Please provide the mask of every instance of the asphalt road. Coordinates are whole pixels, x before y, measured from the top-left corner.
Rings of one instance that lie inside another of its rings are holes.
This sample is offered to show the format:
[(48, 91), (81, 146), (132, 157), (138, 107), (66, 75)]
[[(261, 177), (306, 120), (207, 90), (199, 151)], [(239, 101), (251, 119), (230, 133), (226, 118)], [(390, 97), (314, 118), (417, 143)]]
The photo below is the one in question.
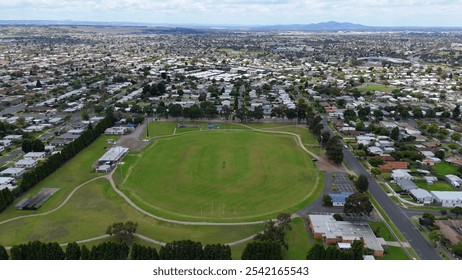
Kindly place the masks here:
[[(391, 199), (379, 185), (377, 182), (362, 165), (360, 162), (348, 149), (344, 148), (343, 151), (344, 157), (346, 161), (351, 168), (357, 175), (364, 174), (367, 178), (369, 182), (369, 191), (399, 230), (422, 260), (441, 260), (440, 256), (434, 248), (422, 235), (417, 228), (413, 225), (408, 216), (399, 206), (394, 203)], [(328, 127), (325, 119), (323, 119), (324, 128), (329, 130), (332, 136), (333, 132)]]
[[(13, 151), (5, 155), (5, 157), (1, 158), (0, 159), (0, 166), (2, 166), (11, 161), (19, 157), (25, 153), (19, 148), (19, 149)], [(5, 151), (4, 153), (6, 153)]]
[(432, 245), (428, 242), (426, 240), (419, 231), (412, 223), (408, 217), (400, 207), (394, 203), (391, 199), (361, 164), (357, 158), (348, 150), (344, 148), (343, 154), (344, 152), (345, 159), (352, 169), (357, 175), (364, 174), (367, 178), (369, 182), (369, 191), (371, 194), (377, 201), (406, 239), (422, 260), (438, 260), (442, 258), (440, 256), (436, 251)]

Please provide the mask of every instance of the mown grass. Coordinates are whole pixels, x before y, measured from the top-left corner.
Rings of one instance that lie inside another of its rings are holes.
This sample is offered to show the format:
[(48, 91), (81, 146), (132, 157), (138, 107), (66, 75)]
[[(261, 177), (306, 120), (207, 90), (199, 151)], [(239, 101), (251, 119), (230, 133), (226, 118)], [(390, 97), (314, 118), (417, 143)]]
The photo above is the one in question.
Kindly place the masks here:
[[(107, 139), (114, 139), (116, 142), (120, 137), (108, 136), (101, 136), (89, 146), (61, 167), (30, 190), (17, 199), (9, 208), (0, 214), (0, 221), (2, 221), (12, 217), (33, 214), (46, 212), (57, 207), (69, 194), (77, 186), (89, 180), (102, 175), (94, 172), (94, 167), (91, 166), (105, 153), (105, 148), (111, 147), (113, 145), (107, 143)], [(60, 189), (38, 210), (32, 212), (16, 210), (14, 208), (15, 204), (25, 197), (29, 197), (34, 195), (43, 188), (56, 188)]]
[(441, 162), (437, 164), (436, 164), (433, 166), (433, 170), (438, 174), (436, 175), (442, 176), (452, 174), (456, 174), (458, 173), (458, 169), (457, 167), (445, 162)]
[(424, 182), (416, 182), (416, 185), (419, 187), (428, 191), (456, 191), (456, 189), (452, 186), (449, 184), (445, 182), (437, 181), (439, 182), (435, 182), (432, 184), (427, 184)]
[(202, 242), (203, 244), (232, 242), (245, 238), (262, 230), (264, 224), (237, 226), (212, 226), (180, 225), (155, 220), (136, 211), (123, 201), (111, 188), (108, 181), (104, 179), (99, 179), (79, 189), (64, 207), (53, 213), (39, 217), (31, 217), (2, 224), (0, 234), (0, 245), (9, 246), (34, 240), (40, 240), (44, 242), (55, 241), (59, 243), (65, 243), (82, 240), (104, 235), (108, 225), (115, 222), (132, 220), (139, 224), (137, 232), (152, 239), (164, 242), (170, 242), (176, 240), (189, 239)]
[(402, 247), (387, 246), (386, 252), (383, 257), (377, 259), (386, 260), (410, 260), (410, 259)]
[(187, 134), (161, 139), (147, 150), (134, 166), (126, 182), (121, 189), (133, 200), (144, 209), (163, 216), (186, 220), (203, 219), (218, 220), (261, 219), (284, 211), (295, 205), (304, 201), (311, 192), (315, 192), (319, 186), (312, 186), (318, 176), (314, 167), (308, 159), (308, 155), (298, 147), (293, 136), (246, 131), (214, 130)]
[(379, 237), (384, 238), (385, 241), (393, 241), (391, 242), (397, 241), (395, 237), (393, 236), (384, 222), (374, 221), (370, 222), (369, 223), (369, 224), (372, 230), (375, 232), (376, 229), (379, 229)]
[(303, 218), (294, 218), (291, 223), (292, 230), (286, 233), (285, 239), (288, 244), (288, 250), (283, 249), (283, 258), (286, 260), (302, 260), (306, 259), (307, 253), (311, 246), (310, 246), (308, 238), (307, 231), (305, 227)]
[(358, 89), (363, 92), (369, 91), (373, 92), (374, 91), (391, 91), (397, 88), (393, 87), (379, 84), (365, 84), (360, 86), (359, 85)]

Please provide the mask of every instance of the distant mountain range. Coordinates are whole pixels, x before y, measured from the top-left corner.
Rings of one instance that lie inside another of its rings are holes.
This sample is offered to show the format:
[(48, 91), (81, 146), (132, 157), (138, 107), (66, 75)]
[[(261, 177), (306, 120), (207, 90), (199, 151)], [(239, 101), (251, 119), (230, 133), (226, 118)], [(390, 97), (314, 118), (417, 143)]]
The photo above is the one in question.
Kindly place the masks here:
[(316, 31), (320, 32), (325, 31), (374, 31), (397, 30), (422, 31), (435, 31), (456, 30), (461, 31), (462, 27), (418, 27), (414, 26), (392, 27), (383, 27), (369, 26), (346, 22), (341, 22), (331, 21), (318, 23), (304, 24), (272, 25), (229, 25), (185, 24), (148, 23), (132, 22), (109, 22), (87, 21), (57, 20), (0, 20), (0, 25), (52, 25), (75, 26), (98, 26), (137, 27), (160, 28), (164, 31), (171, 29), (178, 31), (190, 30), (193, 33), (198, 30), (204, 31), (209, 30), (237, 30), (260, 31)]
[(378, 28), (364, 25), (351, 23), (347, 22), (342, 22), (330, 21), (326, 22), (307, 24), (302, 24), (280, 25), (276, 25), (266, 26), (260, 27), (261, 29), (278, 30), (301, 30), (328, 31), (352, 30), (372, 30)]

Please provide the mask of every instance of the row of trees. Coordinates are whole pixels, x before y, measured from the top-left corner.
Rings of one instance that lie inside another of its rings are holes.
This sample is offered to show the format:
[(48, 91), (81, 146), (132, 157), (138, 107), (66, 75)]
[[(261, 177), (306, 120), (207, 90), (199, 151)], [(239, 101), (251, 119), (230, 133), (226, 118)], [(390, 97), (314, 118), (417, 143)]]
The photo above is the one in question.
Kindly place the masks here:
[(1, 212), (5, 209), (14, 201), (15, 197), (13, 193), (7, 188), (6, 188), (0, 191), (0, 212)]
[(159, 254), (159, 259), (166, 260), (231, 260), (231, 250), (228, 245), (218, 244), (206, 245), (204, 248), (200, 242), (196, 242), (189, 240), (184, 240), (182, 241), (175, 241), (171, 243), (168, 243), (160, 249)]
[(13, 246), (10, 251), (10, 256), (12, 260), (61, 260), (65, 259), (65, 254), (61, 247), (58, 243), (54, 242), (47, 243), (43, 243), (39, 241), (32, 241), (26, 244), (22, 244)]
[(244, 260), (279, 260), (283, 259), (282, 254), (282, 248), (288, 250), (288, 244), (285, 239), (286, 233), (291, 230), (291, 219), (289, 214), (282, 213), (278, 217), (276, 222), (271, 220), (267, 222), (263, 231), (255, 236), (254, 241), (247, 244), (241, 257)]
[(45, 150), (45, 146), (43, 142), (41, 140), (37, 139), (24, 139), (22, 142), (22, 149), (24, 153), (35, 152), (42, 152)]
[(83, 132), (81, 136), (65, 147), (62, 151), (51, 156), (42, 164), (30, 171), (25, 173), (18, 189), (20, 193), (27, 191), (56, 170), (66, 162), (72, 158), (98, 138), (105, 130), (113, 125), (115, 120), (111, 112), (105, 118), (98, 123), (95, 128), (90, 127)]
[(149, 84), (143, 87), (142, 96), (143, 97), (153, 97), (160, 96), (166, 93), (166, 87), (164, 82), (162, 81), (157, 84), (155, 83)]
[(262, 106), (259, 106), (254, 108), (254, 110), (250, 110), (244, 107), (236, 110), (235, 113), (235, 117), (242, 122), (249, 122), (255, 120), (259, 120), (264, 118), (264, 110)]
[(135, 243), (132, 246), (131, 250), (130, 259), (135, 260), (157, 260), (160, 258), (156, 249), (148, 246), (139, 245)]
[(91, 251), (85, 244), (81, 247), (75, 242), (69, 243), (64, 250), (57, 242), (44, 243), (40, 241), (32, 241), (25, 244), (16, 245), (11, 248), (9, 256), (4, 247), (0, 245), (0, 260), (7, 260), (11, 258), (13, 260), (107, 260), (126, 260), (129, 256), (133, 260), (231, 260), (231, 250), (228, 245), (218, 244), (206, 245), (204, 248), (200, 242), (194, 242), (190, 240), (185, 240), (181, 241), (176, 241), (167, 244), (161, 248), (159, 253), (152, 247), (135, 244), (132, 245), (131, 252), (129, 246), (124, 242), (104, 242), (100, 244), (92, 246)]
[[(90, 127), (82, 133), (82, 135), (73, 142), (64, 148), (62, 151), (51, 156), (42, 164), (24, 174), (21, 182), (18, 188), (17, 188), (11, 193), (16, 197), (30, 189), (42, 180), (51, 174), (66, 162), (72, 158), (95, 140), (108, 128), (114, 124), (114, 116), (110, 113), (102, 120), (101, 120), (95, 128)], [(0, 212), (10, 205), (13, 201), (9, 190), (5, 190), (1, 192), (0, 199)]]

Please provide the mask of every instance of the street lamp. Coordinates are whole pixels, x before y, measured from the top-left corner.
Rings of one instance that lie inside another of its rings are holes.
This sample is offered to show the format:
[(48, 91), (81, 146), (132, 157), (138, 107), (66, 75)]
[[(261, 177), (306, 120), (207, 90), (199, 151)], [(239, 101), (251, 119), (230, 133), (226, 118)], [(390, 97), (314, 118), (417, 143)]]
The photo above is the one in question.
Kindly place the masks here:
[(149, 114), (145, 113), (146, 121), (146, 138), (149, 138), (149, 120), (148, 115)]
[(155, 138), (156, 137), (155, 122), (157, 119), (157, 114), (156, 113), (157, 109), (155, 107), (154, 111), (155, 117), (153, 125), (154, 137)]

